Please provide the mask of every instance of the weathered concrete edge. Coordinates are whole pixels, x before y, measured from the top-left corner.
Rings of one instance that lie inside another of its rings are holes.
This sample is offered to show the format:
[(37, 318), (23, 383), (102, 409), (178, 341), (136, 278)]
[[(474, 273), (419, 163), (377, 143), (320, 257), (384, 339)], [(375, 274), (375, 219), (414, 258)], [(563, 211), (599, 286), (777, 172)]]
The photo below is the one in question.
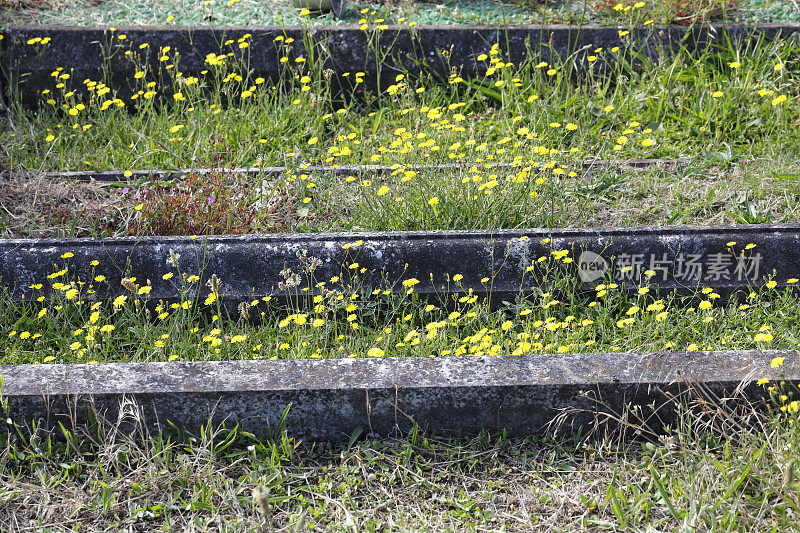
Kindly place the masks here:
[[(468, 168), (474, 165), (485, 166), (486, 163), (465, 162), (461, 163), (426, 165), (421, 164), (405, 165), (363, 165), (276, 167), (199, 168), (193, 169), (186, 168), (170, 170), (162, 169), (139, 169), (133, 170), (81, 171), (25, 172), (0, 172), (0, 179), (36, 179), (114, 182), (125, 182), (152, 178), (169, 179), (194, 173), (201, 174), (220, 173), (246, 175), (250, 177), (277, 177), (287, 173), (332, 174), (336, 176), (359, 175), (381, 175), (388, 174), (400, 167), (409, 170), (425, 172), (449, 171)], [(587, 171), (618, 166), (639, 169), (670, 165), (678, 165), (685, 166), (691, 163), (689, 158), (671, 158), (669, 159), (633, 159), (587, 160), (580, 163), (583, 170)], [(493, 163), (490, 168), (517, 168), (525, 166), (511, 163)]]
[[(748, 351), (535, 355), (523, 356), (253, 361), (0, 366), (4, 382), (2, 395), (8, 401), (10, 421), (17, 424), (69, 422), (85, 423), (90, 415), (112, 423), (132, 426), (134, 421), (147, 427), (165, 428), (168, 421), (193, 432), (205, 424), (239, 424), (242, 429), (258, 434), (276, 427), (283, 411), (291, 404), (286, 426), (289, 435), (308, 440), (339, 440), (348, 438), (356, 428), (382, 435), (406, 431), (416, 422), (440, 434), (473, 434), (484, 428), (520, 436), (552, 432), (551, 422), (568, 411), (562, 430), (593, 426), (597, 410), (621, 412), (632, 404), (642, 408), (646, 417), (652, 403), (660, 407), (672, 395), (680, 395), (693, 383), (702, 383), (704, 390), (723, 397), (736, 396), (737, 389), (749, 400), (764, 398), (766, 392), (753, 381), (763, 378), (800, 383), (800, 350), (781, 351)], [(668, 422), (674, 406), (665, 406), (658, 414)], [(776, 356), (785, 358), (783, 365), (773, 369), (770, 364)]]

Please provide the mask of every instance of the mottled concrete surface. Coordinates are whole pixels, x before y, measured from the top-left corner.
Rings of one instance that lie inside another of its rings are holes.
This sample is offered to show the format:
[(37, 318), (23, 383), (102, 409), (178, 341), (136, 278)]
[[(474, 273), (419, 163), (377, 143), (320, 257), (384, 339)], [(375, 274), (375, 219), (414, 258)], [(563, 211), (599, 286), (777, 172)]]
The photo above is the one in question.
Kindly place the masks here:
[[(180, 254), (180, 272), (202, 275), (200, 282), (188, 284), (189, 298), (204, 298), (209, 292), (205, 281), (215, 274), (220, 278), (223, 301), (234, 309), (238, 303), (267, 295), (280, 299), (299, 294), (313, 294), (316, 282), (338, 276), (342, 279), (328, 288), (376, 287), (411, 278), (419, 280), (416, 292), (433, 297), (449, 292), (471, 290), (480, 295), (491, 293), (494, 304), (540, 285), (544, 276), (570, 276), (587, 291), (610, 277), (632, 291), (646, 282), (662, 289), (693, 293), (699, 286), (710, 287), (726, 296), (735, 289), (762, 285), (770, 275), (783, 288), (788, 278), (800, 278), (800, 225), (751, 225), (747, 226), (556, 229), (263, 235), (205, 237), (148, 237), (144, 238), (0, 240), (0, 278), (15, 299), (34, 297), (33, 283), (43, 283), (45, 292), (52, 285), (47, 275), (67, 267), (66, 280), (90, 280), (99, 272), (108, 278), (88, 299), (101, 299), (129, 293), (119, 284), (124, 275), (136, 276), (138, 283), (152, 282), (151, 301), (175, 301), (179, 296), (177, 285), (161, 276), (173, 268), (167, 265), (170, 250)], [(570, 252), (558, 262), (559, 272), (546, 274), (538, 267), (529, 272), (527, 268), (539, 258), (559, 253)], [(301, 284), (288, 292), (280, 287), (284, 267), (300, 274)], [(303, 272), (303, 264), (297, 255), (302, 249), (321, 262), (312, 275)], [(464, 279), (456, 285), (451, 277), (460, 272)], [(313, 287), (308, 293), (296, 292), (306, 286)], [(393, 290), (405, 290), (398, 282)], [(62, 259), (68, 251), (74, 257)], [(348, 267), (358, 262), (358, 270)], [(656, 275), (645, 276), (649, 269)]]
[[(382, 88), (391, 84), (398, 73), (416, 73), (434, 70), (446, 74), (453, 67), (464, 76), (472, 76), (486, 67), (475, 59), (497, 42), (507, 60), (518, 63), (524, 60), (528, 50), (539, 52), (546, 61), (578, 51), (580, 63), (586, 68), (603, 68), (599, 61), (591, 65), (584, 57), (597, 47), (610, 48), (634, 43), (640, 53), (652, 57), (684, 47), (692, 51), (731, 41), (735, 45), (757, 31), (768, 40), (797, 35), (800, 25), (769, 24), (757, 27), (712, 25), (692, 27), (652, 26), (632, 29), (622, 40), (617, 27), (592, 26), (576, 27), (559, 25), (498, 27), (482, 26), (418, 27), (412, 29), (389, 26), (371, 46), (368, 34), (355, 27), (324, 27), (311, 29), (308, 42), (313, 42), (316, 57), (335, 74), (336, 86), (349, 93), (349, 82), (337, 75), (346, 72), (366, 72), (368, 85), (376, 86), (378, 57), (382, 58)], [(113, 38), (114, 34), (101, 28), (75, 27), (11, 26), (2, 30), (6, 37), (0, 44), (0, 64), (11, 76), (20, 91), (14, 96), (28, 106), (36, 106), (37, 92), (52, 85), (50, 74), (56, 67), (73, 68), (74, 79), (98, 78), (105, 62), (112, 76), (112, 83), (126, 95), (134, 65), (121, 53), (130, 45), (150, 66), (152, 72), (159, 72), (158, 53), (153, 52), (147, 57), (137, 48), (140, 43), (150, 43), (152, 47), (171, 46), (170, 54), (180, 53), (180, 69), (187, 75), (195, 75), (205, 68), (205, 57), (208, 52), (219, 53), (228, 39), (234, 39), (230, 49), (236, 56), (244, 55), (253, 74), (275, 79), (284, 67), (277, 60), (286, 53), (291, 59), (312, 57), (304, 44), (302, 28), (269, 26), (241, 27), (118, 27), (115, 35), (125, 34), (127, 39), (121, 42)], [(280, 35), (296, 39), (287, 53), (274, 38)], [(242, 52), (235, 41), (251, 33), (251, 46)], [(36, 37), (53, 39), (46, 46), (25, 44)]]
[[(470, 357), (151, 363), (80, 365), (32, 365), (0, 366), (4, 381), (3, 395), (9, 402), (11, 420), (16, 423), (84, 421), (90, 412), (115, 424), (122, 417), (127, 428), (137, 420), (150, 427), (165, 426), (167, 421), (194, 431), (209, 421), (241, 424), (242, 428), (257, 434), (277, 425), (281, 413), (291, 404), (286, 428), (291, 435), (310, 440), (345, 440), (358, 427), (382, 435), (408, 430), (414, 421), (440, 433), (474, 433), (484, 427), (518, 436), (553, 431), (547, 426), (566, 409), (575, 411), (565, 419), (566, 428), (593, 425), (598, 404), (591, 398), (601, 398), (607, 409), (620, 411), (627, 405), (639, 405), (647, 416), (650, 404), (660, 405), (668, 395), (686, 392), (690, 383), (701, 382), (706, 390), (727, 398), (739, 387), (752, 399), (763, 397), (764, 390), (752, 382), (762, 377), (800, 382), (800, 351), (743, 351), (739, 352), (688, 352), (633, 354), (588, 354)], [(786, 358), (782, 367), (773, 370), (769, 364), (777, 355)], [(671, 410), (665, 407), (659, 414), (668, 422)]]

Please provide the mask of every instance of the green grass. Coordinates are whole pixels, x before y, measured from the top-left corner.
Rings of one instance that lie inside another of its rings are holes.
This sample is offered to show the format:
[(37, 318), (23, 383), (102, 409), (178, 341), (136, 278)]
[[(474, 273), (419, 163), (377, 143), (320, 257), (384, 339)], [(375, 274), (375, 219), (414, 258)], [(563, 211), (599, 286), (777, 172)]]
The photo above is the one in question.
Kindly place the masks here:
[(342, 18), (336, 20), (331, 13), (315, 13), (305, 18), (288, 0), (273, 0), (269, 2), (213, 0), (194, 0), (183, 2), (179, 5), (161, 0), (118, 3), (107, 1), (78, 1), (60, 0), (43, 7), (32, 1), (7, 0), (0, 4), (0, 24), (116, 25), (248, 25), (268, 24), (297, 25), (307, 23), (318, 25), (356, 24), (367, 10), (391, 22), (411, 21), (422, 25), (486, 24), (597, 24), (640, 23), (645, 21), (685, 23), (687, 19), (753, 23), (796, 22), (800, 19), (800, 8), (792, 2), (769, 2), (762, 0), (745, 0), (741, 2), (728, 2), (725, 13), (709, 11), (709, 6), (722, 5), (718, 0), (698, 0), (686, 3), (684, 9), (666, 3), (647, 0), (641, 8), (634, 7), (635, 1), (620, 2), (629, 10), (616, 11), (612, 8), (618, 2), (586, 2), (582, 0), (516, 1), (492, 2), (482, 0), (429, 2), (425, 1), (408, 1), (385, 3), (350, 3)]
[(618, 418), (598, 405), (599, 417), (611, 416), (611, 425), (599, 424), (591, 438), (575, 436), (564, 439), (515, 438), (486, 434), (471, 438), (445, 438), (415, 428), (407, 435), (375, 437), (357, 429), (348, 443), (309, 443), (295, 440), (279, 426), (259, 437), (237, 429), (209, 427), (193, 437), (170, 429), (155, 433), (145, 431), (135, 409), (130, 406), (121, 419), (134, 425), (133, 434), (117, 432), (117, 421), (33, 432), (18, 426), (0, 437), (0, 522), (9, 530), (33, 529), (49, 531), (143, 529), (149, 530), (242, 531), (390, 531), (615, 530), (638, 531), (796, 531), (798, 522), (798, 481), (794, 470), (800, 438), (796, 415), (737, 397), (724, 401), (714, 398), (681, 408), (675, 426), (631, 439), (632, 426), (623, 433), (612, 432)]
[[(793, 124), (800, 118), (796, 104), (800, 52), (795, 41), (766, 43), (754, 39), (738, 49), (728, 45), (695, 57), (685, 53), (629, 63), (619, 50), (583, 51), (547, 64), (532, 54), (521, 67), (505, 63), (500, 52), (485, 58), (486, 76), (464, 80), (452, 74), (446, 81), (433, 76), (405, 77), (375, 93), (352, 72), (349, 81), (364, 97), (341, 101), (319, 62), (288, 63), (278, 87), (248, 73), (249, 55), (254, 52), (245, 41), (202, 53), (234, 53), (222, 62), (213, 58), (200, 78), (182, 76), (179, 59), (169, 51), (162, 55), (167, 74), (146, 71), (143, 61), (157, 50), (159, 43), (136, 43), (113, 31), (108, 38), (130, 46), (130, 83), (139, 93), (125, 103), (101, 80), (80, 80), (68, 77), (69, 65), (54, 74), (52, 85), (41, 97), (43, 111), (35, 115), (13, 111), (1, 135), (4, 167), (49, 170), (173, 168), (221, 164), (233, 166), (375, 163), (393, 164), (512, 161), (567, 164), (588, 158), (669, 157), (720, 153), (732, 160), (790, 154), (799, 141)], [(578, 81), (578, 72), (588, 69), (588, 78)]]

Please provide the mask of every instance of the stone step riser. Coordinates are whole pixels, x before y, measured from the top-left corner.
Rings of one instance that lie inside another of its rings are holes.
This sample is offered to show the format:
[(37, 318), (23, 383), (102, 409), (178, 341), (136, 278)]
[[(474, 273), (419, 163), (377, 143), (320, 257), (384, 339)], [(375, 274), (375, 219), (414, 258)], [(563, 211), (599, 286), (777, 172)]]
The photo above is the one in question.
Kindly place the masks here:
[[(640, 54), (652, 57), (684, 48), (696, 52), (715, 45), (726, 46), (729, 40), (735, 46), (755, 33), (768, 40), (791, 37), (800, 30), (798, 24), (768, 24), (753, 28), (745, 26), (641, 27), (632, 29), (622, 37), (618, 28), (598, 26), (516, 26), (507, 28), (487, 26), (419, 27), (412, 30), (389, 26), (373, 44), (367, 32), (354, 27), (318, 27), (308, 34), (308, 41), (315, 43), (316, 56), (325, 58), (322, 67), (332, 71), (335, 88), (348, 93), (353, 90), (349, 81), (339, 76), (346, 72), (366, 72), (368, 83), (374, 84), (378, 71), (373, 45), (380, 48), (382, 89), (392, 84), (399, 73), (416, 74), (433, 71), (446, 75), (453, 66), (464, 78), (482, 73), (487, 66), (476, 57), (487, 53), (496, 42), (504, 54), (504, 60), (517, 64), (525, 60), (529, 49), (540, 54), (544, 61), (555, 61), (582, 49), (578, 65), (602, 70), (602, 62), (588, 63), (585, 57), (598, 47), (608, 50), (635, 46)], [(157, 48), (170, 46), (170, 54), (180, 53), (180, 69), (186, 76), (197, 75), (209, 66), (204, 62), (209, 52), (220, 53), (222, 43), (232, 39), (234, 55), (241, 56), (237, 41), (247, 34), (249, 45), (245, 52), (249, 69), (256, 75), (278, 80), (286, 68), (279, 60), (285, 53), (275, 38), (281, 36), (294, 39), (290, 59), (311, 57), (304, 45), (304, 29), (297, 27), (282, 28), (275, 26), (167, 28), (161, 27), (118, 27), (115, 32), (93, 27), (10, 26), (4, 30), (0, 67), (19, 83), (17, 96), (23, 105), (36, 108), (39, 91), (54, 85), (50, 73), (59, 67), (70, 69), (74, 80), (99, 79), (105, 65), (112, 84), (127, 98), (133, 66), (122, 54), (132, 42), (137, 53), (139, 44), (148, 43), (153, 47), (150, 67), (157, 73), (162, 65)], [(45, 47), (26, 43), (38, 37), (51, 39)], [(121, 33), (127, 37), (123, 42), (114, 37)]]
[[(387, 288), (393, 282), (395, 292), (407, 290), (399, 282), (413, 278), (420, 282), (413, 288), (419, 295), (435, 297), (444, 293), (471, 291), (482, 296), (490, 293), (495, 303), (546, 284), (542, 264), (558, 268), (550, 274), (550, 280), (563, 277), (574, 279), (578, 290), (591, 291), (600, 283), (612, 281), (631, 291), (646, 284), (661, 290), (692, 293), (706, 286), (726, 296), (733, 290), (763, 287), (769, 277), (782, 289), (790, 278), (800, 278), (800, 225), (562, 229), (266, 235), (207, 237), (149, 237), (145, 238), (0, 240), (0, 278), (15, 299), (34, 299), (38, 293), (31, 286), (42, 282), (45, 290), (54, 282), (91, 281), (98, 273), (107, 277), (107, 284), (99, 284), (94, 294), (83, 293), (86, 299), (107, 298), (130, 293), (120, 285), (124, 275), (135, 276), (140, 285), (152, 281), (151, 300), (175, 301), (179, 296), (175, 281), (161, 279), (165, 273), (176, 270), (168, 264), (171, 251), (180, 255), (178, 272), (201, 275), (199, 282), (188, 285), (190, 298), (204, 298), (209, 292), (206, 281), (214, 274), (221, 280), (220, 293), (230, 306), (264, 296), (286, 297), (320, 281), (328, 282), (328, 288), (363, 289)], [(300, 284), (288, 292), (280, 287), (286, 276), (280, 273), (286, 268), (299, 275)], [(297, 255), (302, 251), (321, 262), (310, 275)], [(67, 272), (55, 280), (47, 277), (66, 268)], [(452, 278), (458, 273), (464, 277), (457, 284)]]
[[(621, 413), (632, 406), (640, 407), (642, 418), (652, 414), (652, 405), (660, 406), (657, 418), (650, 418), (656, 432), (674, 421), (675, 405), (668, 400), (692, 390), (691, 383), (701, 383), (703, 392), (723, 398), (735, 397), (738, 387), (750, 401), (766, 397), (766, 390), (754, 382), (761, 378), (800, 383), (800, 364), (797, 351), (677, 352), (678, 353), (529, 355), (523, 356), (308, 360), (0, 366), (4, 380), (3, 395), (9, 406), (9, 420), (23, 426), (35, 421), (45, 426), (84, 424), (91, 414), (125, 431), (134, 427), (167, 428), (168, 422), (195, 432), (208, 423), (234, 425), (258, 435), (278, 426), (282, 413), (291, 404), (285, 427), (291, 436), (308, 440), (347, 440), (359, 426), (369, 434), (385, 436), (408, 431), (415, 421), (440, 435), (477, 433), (482, 429), (507, 432), (514, 437), (550, 433), (560, 429), (569, 435), (583, 425), (583, 433), (595, 426), (597, 412)], [(777, 356), (786, 358), (781, 368), (771, 368), (770, 362)], [(561, 424), (550, 425), (561, 415)]]

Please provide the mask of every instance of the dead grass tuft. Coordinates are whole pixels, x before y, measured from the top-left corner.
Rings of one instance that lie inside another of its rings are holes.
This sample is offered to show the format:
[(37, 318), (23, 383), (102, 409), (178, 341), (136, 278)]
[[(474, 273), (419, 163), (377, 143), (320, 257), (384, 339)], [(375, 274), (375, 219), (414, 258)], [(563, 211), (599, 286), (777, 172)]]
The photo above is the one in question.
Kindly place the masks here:
[(76, 182), (54, 179), (40, 175), (32, 178), (16, 176), (10, 179), (0, 179), (0, 238), (28, 238), (68, 236), (74, 237), (93, 236), (110, 236), (116, 234), (117, 230), (127, 219), (126, 201), (119, 195), (119, 187), (94, 181), (88, 182)]

